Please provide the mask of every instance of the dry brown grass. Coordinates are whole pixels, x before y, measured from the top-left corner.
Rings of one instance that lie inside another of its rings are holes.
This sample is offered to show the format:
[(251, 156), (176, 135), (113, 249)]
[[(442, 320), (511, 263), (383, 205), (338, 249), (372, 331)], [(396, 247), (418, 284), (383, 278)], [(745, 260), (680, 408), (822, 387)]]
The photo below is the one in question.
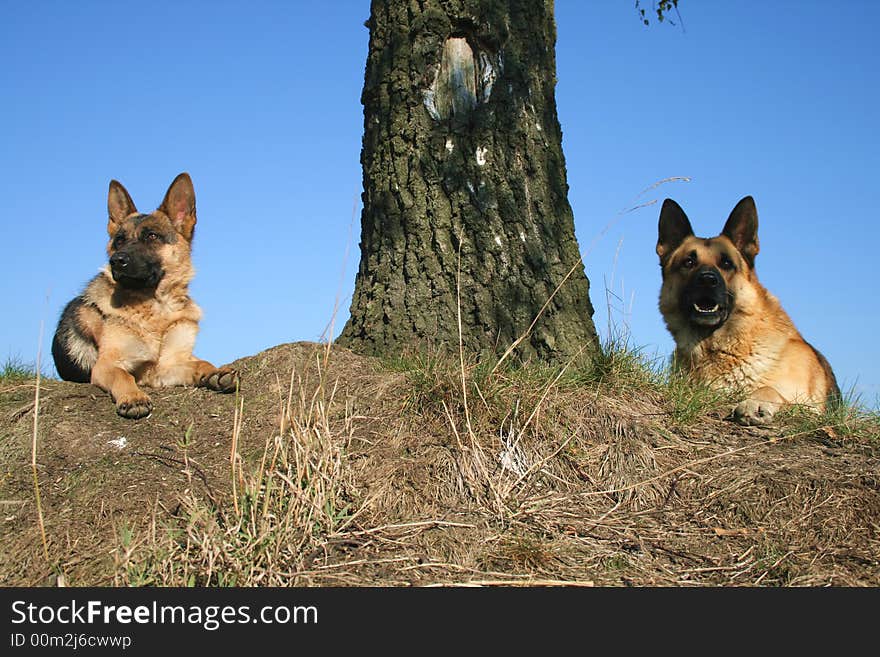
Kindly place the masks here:
[[(115, 418), (109, 401), (89, 387), (43, 381), (42, 450), (38, 463), (52, 563), (43, 559), (34, 505), (16, 463), (28, 463), (25, 419), (32, 387), (19, 382), (0, 390), (4, 463), (9, 464), (0, 492), (6, 516), (0, 560), (0, 580), (11, 585), (42, 583), (57, 571), (73, 584), (156, 585), (803, 585), (880, 585), (878, 417), (853, 407), (821, 418), (791, 412), (771, 429), (742, 428), (725, 420), (728, 400), (666, 380), (640, 365), (632, 353), (609, 353), (594, 368), (575, 363), (563, 371), (534, 366), (514, 370), (430, 354), (384, 363), (318, 344), (281, 345), (237, 363), (244, 374), (240, 400), (196, 390), (162, 390), (149, 420), (133, 423)], [(128, 448), (107, 447), (107, 439), (125, 431)]]

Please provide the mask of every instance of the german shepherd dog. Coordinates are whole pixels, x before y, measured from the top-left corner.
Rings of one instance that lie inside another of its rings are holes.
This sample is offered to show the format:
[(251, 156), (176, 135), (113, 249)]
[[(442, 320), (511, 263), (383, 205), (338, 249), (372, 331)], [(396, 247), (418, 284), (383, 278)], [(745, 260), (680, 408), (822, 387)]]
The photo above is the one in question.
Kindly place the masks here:
[(190, 175), (181, 172), (171, 184), (159, 209), (149, 214), (139, 213), (126, 189), (116, 180), (110, 181), (108, 199), (109, 224), (108, 264), (88, 284), (82, 294), (69, 302), (63, 311), (53, 340), (52, 351), (57, 372), (64, 380), (94, 384), (110, 394), (120, 416), (133, 419), (149, 416), (153, 403), (139, 385), (152, 387), (194, 385), (222, 392), (235, 391), (238, 374), (229, 367), (218, 368), (191, 355), (202, 311), (188, 295), (188, 285), (194, 274), (190, 254), (196, 219), (195, 195)]
[(674, 366), (697, 381), (711, 386), (744, 394), (745, 398), (733, 410), (733, 419), (744, 425), (761, 425), (770, 422), (777, 411), (786, 404), (803, 404), (821, 412), (827, 404), (839, 402), (840, 392), (830, 365), (823, 355), (805, 341), (776, 298), (759, 283), (755, 270), (755, 258), (759, 251), (757, 210), (753, 198), (747, 195), (733, 209), (720, 235), (710, 239), (696, 237), (685, 213), (675, 201), (666, 198), (660, 212), (657, 251), (663, 271), (659, 305), (662, 316), (675, 341)]

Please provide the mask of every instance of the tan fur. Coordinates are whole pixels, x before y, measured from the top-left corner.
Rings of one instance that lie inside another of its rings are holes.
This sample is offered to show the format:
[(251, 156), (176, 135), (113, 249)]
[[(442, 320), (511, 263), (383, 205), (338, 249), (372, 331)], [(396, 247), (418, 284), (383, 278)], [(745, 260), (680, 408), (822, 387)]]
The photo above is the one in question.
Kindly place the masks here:
[[(660, 311), (676, 343), (674, 364), (696, 381), (722, 389), (741, 392), (745, 398), (734, 411), (734, 418), (745, 424), (762, 424), (770, 420), (777, 410), (787, 404), (802, 404), (819, 411), (825, 410), (827, 399), (840, 394), (829, 365), (803, 338), (775, 296), (762, 286), (750, 264), (758, 253), (757, 216), (754, 212), (754, 235), (746, 234), (738, 245), (726, 234), (709, 239), (688, 235), (677, 244), (675, 239), (665, 242), (661, 215), (661, 237), (657, 249), (663, 271), (663, 283), (660, 296)], [(694, 271), (711, 270), (720, 274), (733, 300), (726, 321), (711, 332), (694, 325), (682, 308), (682, 297)], [(727, 270), (719, 265), (723, 258), (729, 258), (733, 268)], [(732, 214), (728, 225), (735, 225), (738, 218)], [(683, 232), (691, 232), (688, 222)]]

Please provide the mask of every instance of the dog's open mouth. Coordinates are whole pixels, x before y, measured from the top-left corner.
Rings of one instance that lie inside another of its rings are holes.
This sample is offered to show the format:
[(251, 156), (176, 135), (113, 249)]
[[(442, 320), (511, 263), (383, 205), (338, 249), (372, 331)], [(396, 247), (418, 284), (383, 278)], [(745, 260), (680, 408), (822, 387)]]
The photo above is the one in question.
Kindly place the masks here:
[(705, 326), (716, 326), (724, 321), (725, 317), (725, 308), (714, 298), (708, 296), (704, 297), (698, 297), (692, 301), (689, 311), (691, 321), (697, 324)]
[(696, 313), (701, 314), (713, 314), (718, 312), (720, 308), (720, 304), (716, 303), (710, 305), (710, 302), (704, 301), (698, 301), (693, 304), (693, 308)]

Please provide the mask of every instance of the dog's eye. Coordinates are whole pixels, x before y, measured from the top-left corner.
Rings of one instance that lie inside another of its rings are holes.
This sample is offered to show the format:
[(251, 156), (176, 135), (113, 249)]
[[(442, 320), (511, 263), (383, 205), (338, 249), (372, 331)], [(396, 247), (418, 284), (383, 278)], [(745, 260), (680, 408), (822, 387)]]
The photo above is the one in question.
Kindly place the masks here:
[(117, 234), (114, 238), (112, 243), (114, 248), (118, 248), (122, 246), (125, 242), (126, 238), (124, 234)]
[(720, 268), (729, 271), (734, 269), (734, 265), (731, 259), (727, 255), (722, 255), (720, 262)]
[(688, 256), (682, 263), (682, 267), (685, 269), (690, 269), (694, 267), (696, 263), (696, 259), (692, 256)]
[(159, 234), (153, 231), (146, 231), (143, 238), (147, 241), (152, 242), (158, 241), (160, 238)]

